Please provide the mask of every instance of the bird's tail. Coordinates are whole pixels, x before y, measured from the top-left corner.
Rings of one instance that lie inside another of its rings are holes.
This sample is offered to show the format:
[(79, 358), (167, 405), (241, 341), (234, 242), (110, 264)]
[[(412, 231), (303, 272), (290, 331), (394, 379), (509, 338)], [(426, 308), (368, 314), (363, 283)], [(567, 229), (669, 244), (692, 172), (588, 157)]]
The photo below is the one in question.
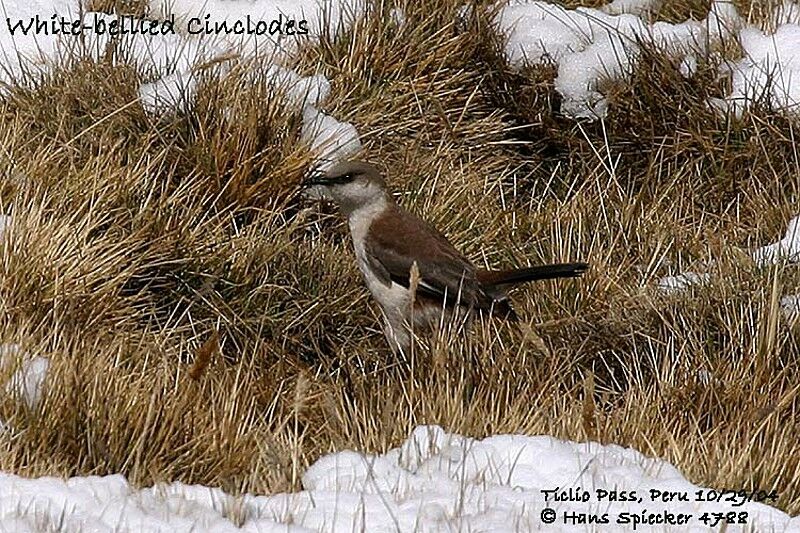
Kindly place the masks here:
[(572, 278), (581, 276), (588, 268), (588, 264), (584, 263), (565, 263), (559, 264), (543, 265), (518, 269), (514, 269), (497, 271), (480, 271), (478, 275), (479, 282), (484, 285), (494, 287), (498, 287), (518, 284), (531, 281), (559, 278)]

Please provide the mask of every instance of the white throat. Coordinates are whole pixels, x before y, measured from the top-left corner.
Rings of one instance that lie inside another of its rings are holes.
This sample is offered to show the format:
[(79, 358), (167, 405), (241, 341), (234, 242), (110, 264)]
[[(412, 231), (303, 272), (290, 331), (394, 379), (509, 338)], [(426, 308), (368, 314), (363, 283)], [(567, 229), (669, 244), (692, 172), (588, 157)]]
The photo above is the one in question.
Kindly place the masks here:
[(349, 213), (348, 218), (348, 223), (357, 253), (359, 246), (363, 247), (363, 243), (372, 222), (383, 213), (387, 206), (387, 202), (385, 198), (381, 196), (376, 199), (376, 201), (363, 205)]

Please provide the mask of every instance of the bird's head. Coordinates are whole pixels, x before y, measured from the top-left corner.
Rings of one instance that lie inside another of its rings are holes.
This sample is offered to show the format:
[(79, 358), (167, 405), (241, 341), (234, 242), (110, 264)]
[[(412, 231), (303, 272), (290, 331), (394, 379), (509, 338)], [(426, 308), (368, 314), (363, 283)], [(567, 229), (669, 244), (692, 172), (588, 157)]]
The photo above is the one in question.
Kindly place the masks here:
[(305, 187), (319, 186), (324, 194), (337, 204), (343, 212), (347, 214), (360, 208), (382, 200), (386, 198), (386, 184), (380, 172), (375, 166), (368, 163), (357, 161), (347, 161), (339, 163), (324, 171), (318, 171), (313, 174), (304, 182)]

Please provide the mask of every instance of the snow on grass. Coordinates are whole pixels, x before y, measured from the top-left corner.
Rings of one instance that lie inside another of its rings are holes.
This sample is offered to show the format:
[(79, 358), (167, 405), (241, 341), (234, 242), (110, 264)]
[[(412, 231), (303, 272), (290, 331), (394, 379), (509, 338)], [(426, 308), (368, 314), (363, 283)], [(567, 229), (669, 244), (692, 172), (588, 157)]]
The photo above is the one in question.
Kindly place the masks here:
[(7, 230), (11, 227), (12, 221), (11, 215), (0, 214), (0, 238), (2, 238), (5, 234)]
[(321, 154), (317, 162), (317, 169), (322, 170), (327, 169), (338, 161), (346, 159), (358, 153), (362, 147), (357, 131), (353, 125), (345, 122), (341, 122), (331, 116), (317, 110), (311, 106), (307, 106), (303, 113), (303, 122), (301, 134), (302, 140), (309, 143), (311, 147), (316, 153)]
[[(21, 0), (3, 0), (4, 20), (0, 30), (0, 83), (9, 84), (28, 79), (36, 81), (54, 65), (66, 63), (69, 59), (88, 58), (96, 61), (107, 52), (109, 41), (108, 29), (112, 23), (119, 25), (120, 31), (132, 31), (142, 20), (83, 10), (78, 0), (34, 0), (30, 2)], [(161, 75), (176, 71), (186, 71), (202, 56), (201, 51), (206, 47), (211, 55), (218, 53), (216, 48), (190, 40), (176, 34), (145, 35), (138, 33), (131, 35), (124, 35), (118, 38), (114, 60), (125, 59), (156, 75)], [(37, 23), (50, 22), (54, 16), (57, 23), (63, 18), (69, 24), (79, 20), (85, 29), (77, 36), (34, 31)]]
[[(163, 25), (174, 19), (174, 32), (128, 35), (121, 39), (123, 50), (128, 45), (137, 62), (154, 64), (157, 69), (186, 71), (202, 51), (208, 57), (235, 49), (244, 54), (257, 52), (264, 56), (289, 58), (304, 41), (314, 40), (324, 31), (330, 31), (334, 35), (351, 24), (364, 10), (362, 0), (280, 0), (234, 1), (152, 0), (150, 4), (151, 12), (145, 22), (155, 21)], [(112, 22), (129, 31), (144, 20), (90, 11), (81, 0), (2, 0), (3, 14), (10, 20), (0, 28), (0, 62), (13, 74), (20, 74), (24, 69), (48, 66), (63, 53), (74, 51), (69, 48), (81, 40), (72, 35), (56, 35), (33, 31), (34, 17), (39, 17), (39, 22), (50, 22), (53, 16), (66, 17), (68, 25), (81, 18), (84, 28), (80, 35), (87, 40), (95, 58), (105, 49)], [(219, 24), (228, 24), (230, 31), (217, 28)], [(303, 20), (305, 31), (298, 28)], [(15, 28), (11, 32), (8, 24)]]
[[(356, 153), (361, 147), (355, 127), (316, 110), (330, 91), (330, 82), (322, 76), (303, 77), (276, 63), (290, 58), (304, 41), (314, 40), (324, 31), (334, 34), (349, 26), (365, 9), (362, 0), (330, 0), (320, 3), (315, 0), (202, 1), (184, 0), (165, 2), (152, 0), (150, 20), (161, 21), (175, 19), (176, 34), (126, 35), (118, 48), (121, 58), (139, 66), (152, 79), (139, 86), (139, 99), (145, 111), (153, 116), (190, 111), (197, 89), (197, 70), (219, 58), (234, 57), (245, 62), (255, 56), (271, 58), (276, 64), (248, 61), (247, 65), (266, 75), (267, 79), (286, 90), (289, 105), (304, 115), (303, 141), (319, 152), (319, 165)], [(97, 60), (107, 44), (107, 34), (97, 33), (100, 23), (108, 27), (113, 21), (130, 29), (143, 20), (89, 11), (81, 19), (91, 27), (81, 49), (74, 46), (79, 40), (68, 41), (55, 35), (22, 35), (20, 29), (12, 36), (5, 25), (0, 32), (0, 82), (11, 83), (27, 73), (38, 75), (69, 57), (88, 56)], [(80, 6), (79, 1), (55, 0), (3, 0), (3, 6), (10, 19), (27, 25), (34, 16), (47, 20), (53, 13), (77, 20)], [(237, 22), (258, 31), (260, 21), (264, 21), (266, 28), (262, 35), (242, 35), (217, 31), (216, 25), (225, 23), (235, 31)], [(207, 23), (214, 31), (210, 34), (189, 32), (205, 27)]]
[(48, 359), (38, 356), (23, 360), (19, 369), (12, 376), (6, 385), (6, 392), (22, 398), (29, 408), (34, 409), (38, 406), (42, 394), (42, 390), (49, 368), (50, 363)]
[(784, 238), (777, 242), (757, 249), (752, 254), (754, 261), (760, 266), (766, 266), (779, 263), (783, 261), (795, 262), (800, 261), (800, 216), (795, 216), (789, 223)]
[(732, 4), (718, 0), (713, 3), (708, 18), (704, 21), (688, 20), (677, 25), (659, 21), (651, 24), (626, 11), (645, 12), (652, 7), (651, 2), (615, 2), (606, 6), (604, 10), (585, 8), (568, 9), (548, 2), (520, 0), (509, 0), (499, 12), (495, 21), (499, 31), (508, 36), (505, 51), (509, 63), (518, 69), (526, 65), (554, 62), (559, 66), (554, 88), (563, 96), (561, 109), (564, 114), (576, 118), (593, 119), (605, 117), (607, 102), (600, 87), (603, 79), (622, 79), (630, 74), (636, 62), (640, 43), (650, 43), (681, 59), (691, 52), (705, 49), (707, 41), (721, 38), (738, 23), (738, 16)]
[(352, 124), (341, 121), (330, 115), (322, 112), (318, 109), (330, 93), (331, 87), (330, 81), (324, 76), (318, 75), (304, 77), (291, 70), (276, 65), (272, 65), (257, 73), (264, 76), (267, 81), (285, 92), (287, 107), (302, 114), (302, 124), (300, 140), (308, 145), (318, 155), (314, 165), (318, 169), (324, 169), (339, 161), (355, 155), (362, 149), (360, 138), (356, 129)]
[[(216, 38), (212, 44), (218, 55), (235, 52), (240, 59), (246, 61), (256, 54), (279, 61), (288, 57), (297, 50), (301, 38), (316, 39), (324, 30), (334, 34), (346, 27), (363, 12), (363, 3), (357, 0), (330, 0), (320, 5), (316, 2), (287, 2), (280, 0), (261, 0), (255, 3), (234, 1), (195, 2), (188, 0), (166, 3), (154, 0), (151, 5), (157, 15), (167, 18), (174, 15), (186, 23), (194, 17), (211, 24), (224, 23), (232, 25), (239, 21), (280, 21), (281, 30), (272, 37), (267, 35), (260, 39), (256, 35), (249, 39), (223, 34), (214, 34), (226, 41), (227, 49)], [(302, 114), (303, 121), (301, 138), (317, 155), (316, 165), (322, 168), (361, 151), (360, 139), (354, 126), (317, 110), (330, 92), (330, 81), (320, 75), (304, 77), (277, 64), (262, 66), (252, 76), (262, 75), (271, 83), (285, 91), (288, 105)], [(154, 115), (179, 111), (192, 101), (196, 88), (193, 73), (185, 71), (140, 87), (140, 97), (146, 110)], [(289, 23), (296, 28), (304, 20), (308, 26), (308, 35), (281, 36)], [(249, 68), (264, 62), (251, 61), (246, 63)]]
[(563, 96), (562, 113), (575, 118), (594, 119), (606, 116), (607, 102), (601, 88), (603, 80), (623, 79), (630, 74), (637, 61), (640, 43), (652, 44), (681, 60), (681, 72), (688, 77), (696, 71), (697, 55), (709, 51), (709, 45), (737, 35), (744, 57), (728, 65), (731, 76), (731, 90), (725, 98), (709, 98), (709, 105), (721, 113), (740, 119), (754, 101), (767, 101), (773, 109), (795, 115), (800, 114), (800, 4), (787, 0), (775, 7), (770, 18), (773, 33), (743, 23), (732, 1), (720, 0), (713, 1), (708, 16), (704, 21), (689, 20), (676, 24), (661, 22), (650, 23), (641, 18), (659, 7), (658, 0), (616, 0), (599, 9), (585, 8), (568, 9), (548, 2), (527, 0), (508, 0), (500, 10), (495, 21), (499, 31), (508, 36), (505, 51), (509, 63), (515, 68), (552, 62), (559, 66), (554, 88)]
[[(750, 254), (757, 266), (764, 267), (777, 264), (784, 261), (791, 262), (800, 262), (800, 216), (796, 216), (789, 221), (784, 238), (774, 243), (758, 248)], [(693, 285), (709, 283), (710, 277), (707, 273), (702, 275), (688, 271), (678, 275), (664, 277), (659, 280), (657, 285), (662, 291), (670, 293), (680, 292)]]
[(303, 110), (308, 106), (320, 106), (328, 96), (331, 89), (330, 81), (324, 76), (318, 75), (303, 77), (291, 70), (274, 65), (267, 70), (267, 78), (272, 80), (276, 85), (284, 88), (287, 92), (287, 96), (289, 104)]
[[(57, 14), (67, 16), (71, 18), (78, 18), (78, 5), (68, 0), (2, 0), (3, 20), (0, 30), (0, 82), (7, 83), (19, 77), (26, 71), (35, 71), (43, 69), (54, 58), (58, 56), (59, 50), (59, 40), (51, 36), (35, 35), (33, 31), (24, 32), (16, 28), (16, 22), (20, 21), (27, 27), (28, 20), (36, 16), (46, 20), (52, 15)], [(16, 31), (12, 34), (5, 20), (6, 16)]]
[(658, 282), (659, 289), (668, 293), (676, 293), (684, 291), (693, 285), (706, 284), (710, 279), (709, 273), (699, 274), (689, 271), (673, 276), (668, 276), (661, 278)]
[(753, 27), (744, 27), (739, 34), (739, 40), (745, 57), (731, 65), (731, 91), (725, 99), (712, 98), (709, 103), (722, 113), (730, 113), (735, 119), (741, 119), (745, 111), (756, 101), (767, 101), (773, 109), (792, 115), (800, 114), (800, 31), (800, 5), (788, 0), (774, 8), (771, 18), (772, 25), (777, 28), (772, 34)]
[(362, 0), (264, 0), (148, 0), (151, 16), (165, 19), (174, 14), (180, 26), (200, 39), (214, 38), (218, 47), (236, 48), (244, 53), (258, 53), (264, 55), (282, 55), (291, 56), (304, 41), (318, 38), (324, 31), (335, 35), (347, 28), (353, 20), (364, 13), (365, 5)]
[(601, 10), (606, 13), (614, 15), (622, 14), (645, 15), (649, 13), (657, 11), (663, 2), (662, 0), (614, 0), (610, 3), (602, 6)]
[(183, 72), (177, 72), (162, 77), (151, 83), (142, 84), (139, 89), (139, 98), (146, 112), (156, 115), (164, 114), (182, 109), (189, 109), (193, 103), (196, 87), (196, 78), (191, 73)]
[(781, 298), (780, 303), (781, 312), (788, 323), (793, 323), (796, 321), (800, 320), (800, 294), (793, 295), (787, 295)]
[[(325, 31), (335, 35), (351, 24), (364, 10), (364, 4), (359, 0), (329, 0), (320, 4), (317, 0), (260, 0), (255, 2), (214, 0), (210, 1), (180, 0), (174, 1), (150, 0), (151, 16), (167, 19), (173, 15), (189, 30), (213, 28), (212, 34), (199, 33), (193, 36), (185, 36), (186, 40), (200, 40), (221, 54), (235, 51), (243, 60), (257, 54), (261, 57), (269, 57), (278, 62), (292, 56), (304, 40), (315, 39)], [(351, 124), (339, 121), (317, 109), (330, 91), (330, 82), (322, 76), (302, 77), (290, 70), (275, 64), (266, 66), (263, 73), (269, 81), (286, 90), (289, 105), (297, 108), (303, 115), (302, 141), (307, 142), (319, 155), (318, 163), (322, 165), (356, 153), (361, 147), (357, 132)], [(144, 108), (154, 114), (176, 111), (187, 102), (191, 102), (195, 90), (194, 77), (186, 71), (183, 75), (164, 78), (139, 89)], [(235, 32), (217, 31), (217, 26), (224, 25), (235, 30), (237, 23), (253, 30), (238, 36)], [(259, 30), (260, 21), (267, 26)]]
[(291, 70), (272, 64), (262, 73), (268, 82), (285, 91), (287, 104), (289, 108), (302, 113), (301, 141), (307, 143), (317, 155), (315, 165), (316, 169), (324, 169), (339, 161), (355, 155), (362, 149), (360, 138), (356, 129), (352, 124), (341, 121), (330, 115), (322, 112), (318, 109), (330, 93), (331, 87), (330, 81), (324, 76), (318, 75), (304, 77)]
[(4, 389), (5, 393), (22, 400), (31, 409), (36, 409), (41, 399), (43, 386), (50, 366), (50, 361), (46, 358), (39, 356), (34, 356), (22, 351), (18, 344), (2, 344), (0, 348), (0, 373), (5, 373), (14, 368), (16, 369), (5, 383)]
[[(585, 513), (608, 516), (607, 530), (631, 529), (632, 524), (622, 525), (617, 521), (652, 514), (692, 515), (682, 526), (653, 528), (638, 523), (637, 531), (669, 531), (706, 530), (699, 520), (703, 513), (747, 513), (747, 527), (778, 532), (800, 529), (800, 518), (793, 518), (767, 505), (751, 502), (696, 502), (699, 487), (686, 480), (672, 465), (620, 446), (565, 441), (546, 436), (499, 435), (478, 440), (447, 433), (437, 426), (421, 426), (399, 447), (379, 456), (345, 451), (323, 457), (308, 468), (302, 479), (305, 491), (271, 496), (244, 495), (236, 498), (216, 488), (171, 483), (138, 490), (131, 487), (122, 476), (74, 478), (65, 481), (53, 478), (27, 479), (0, 473), (0, 528), (33, 528), (34, 524), (57, 523), (65, 530), (120, 531), (268, 531), (323, 532), (502, 531), (575, 531), (576, 525), (563, 520), (563, 513)], [(665, 502), (652, 490), (686, 495), (689, 501)], [(548, 526), (540, 517), (544, 508), (555, 509), (558, 520)], [(569, 501), (553, 501), (555, 490), (575, 493)], [(630, 501), (611, 501), (611, 491), (626, 491)], [(742, 525), (731, 525), (727, 531), (744, 531)]]
[(702, 44), (709, 44), (730, 38), (736, 35), (744, 25), (744, 22), (739, 15), (734, 3), (730, 0), (716, 0), (711, 4), (709, 12), (704, 25), (709, 43)]

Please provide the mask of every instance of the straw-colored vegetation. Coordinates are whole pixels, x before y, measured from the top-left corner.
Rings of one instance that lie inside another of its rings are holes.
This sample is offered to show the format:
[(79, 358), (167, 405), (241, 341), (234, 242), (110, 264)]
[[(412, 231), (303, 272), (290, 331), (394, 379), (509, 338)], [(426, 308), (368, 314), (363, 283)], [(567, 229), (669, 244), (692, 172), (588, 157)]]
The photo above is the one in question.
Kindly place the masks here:
[[(11, 398), (0, 400), (0, 416), (16, 429), (0, 441), (0, 469), (33, 476), (124, 473), (137, 484), (174, 479), (260, 493), (298, 489), (304, 468), (322, 454), (341, 449), (380, 451), (398, 444), (416, 424), (435, 423), (472, 437), (498, 433), (541, 434), (631, 446), (674, 463), (694, 482), (719, 488), (778, 489), (783, 510), (800, 513), (800, 427), (798, 389), (800, 329), (782, 320), (777, 301), (800, 287), (800, 271), (793, 264), (759, 269), (741, 251), (776, 241), (797, 212), (800, 169), (793, 123), (759, 105), (738, 124), (715, 115), (704, 102), (724, 90), (714, 58), (701, 58), (697, 76), (687, 81), (670, 58), (650, 50), (632, 80), (614, 83), (608, 120), (587, 125), (559, 116), (552, 68), (515, 73), (506, 66), (483, 5), (465, 22), (456, 17), (462, 0), (408, 1), (405, 26), (396, 26), (383, 4), (351, 31), (305, 49), (293, 67), (304, 73), (323, 72), (334, 86), (324, 110), (356, 125), (366, 146), (364, 158), (380, 165), (404, 205), (428, 218), (475, 261), (490, 268), (584, 259), (592, 265), (585, 278), (525, 286), (512, 293), (516, 310), (531, 330), (491, 321), (416, 349), (408, 360), (395, 360), (384, 343), (378, 316), (356, 269), (346, 229), (330, 206), (317, 206), (299, 197), (299, 185), (314, 156), (299, 141), (300, 118), (265, 84), (253, 86), (206, 73), (194, 111), (155, 120), (135, 101), (139, 73), (130, 67), (83, 63), (64, 66), (37, 88), (16, 88), (0, 105), (3, 210), (15, 220), (0, 254), (0, 339), (52, 359), (46, 395), (36, 412)], [(711, 284), (667, 296), (654, 288), (659, 277), (686, 269), (711, 273)], [(667, 2), (659, 18), (704, 17), (708, 1)], [(753, 1), (752, 20), (759, 20), (763, 3)]]

